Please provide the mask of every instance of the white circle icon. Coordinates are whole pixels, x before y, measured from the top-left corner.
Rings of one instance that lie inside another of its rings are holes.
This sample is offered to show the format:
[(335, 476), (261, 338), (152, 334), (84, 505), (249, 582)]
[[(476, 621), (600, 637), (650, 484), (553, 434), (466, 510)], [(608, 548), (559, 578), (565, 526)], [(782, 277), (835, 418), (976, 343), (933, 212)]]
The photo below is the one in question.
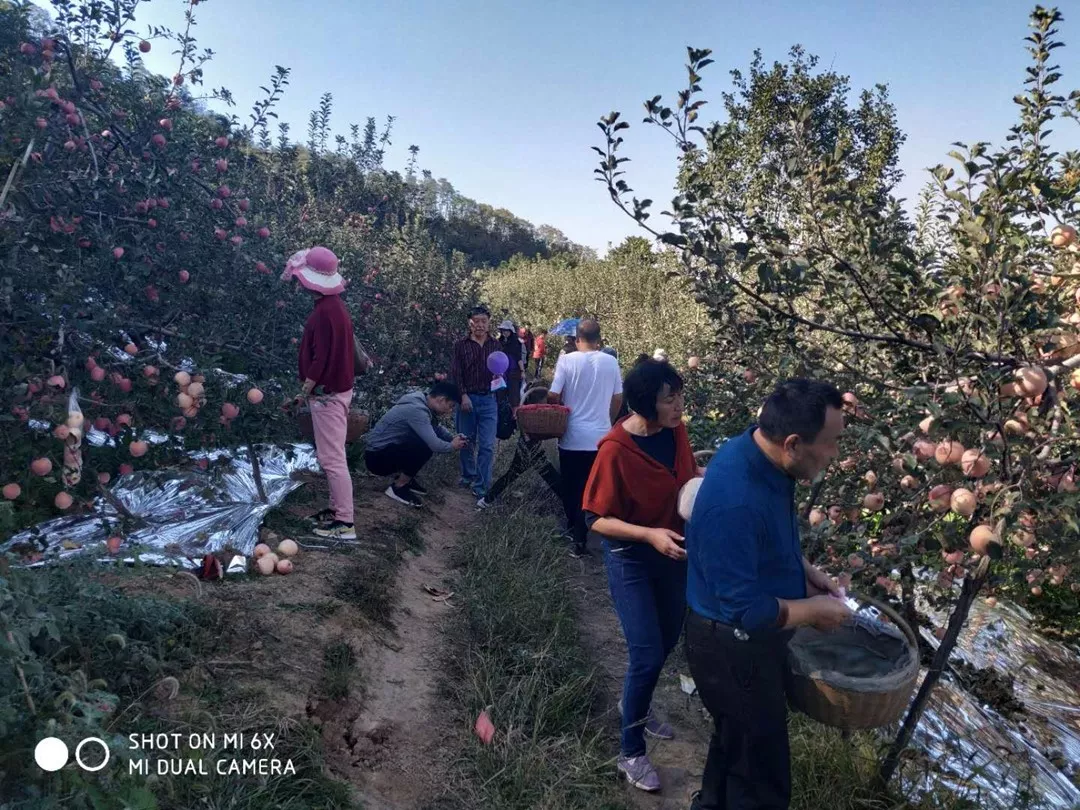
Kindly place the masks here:
[[(96, 737), (89, 737), (82, 740), (77, 746), (75, 752), (75, 760), (82, 769), (88, 772), (95, 772), (101, 770), (108, 764), (111, 754), (110, 750), (104, 740)], [(104, 752), (104, 757), (102, 762), (95, 766), (89, 766), (82, 761), (81, 754), (83, 748), (86, 744), (91, 742), (99, 744), (102, 748)]]
[(35, 748), (34, 755), (37, 765), (43, 770), (49, 772), (58, 771), (66, 765), (69, 757), (68, 747), (64, 741), (55, 737), (48, 737), (39, 741)]

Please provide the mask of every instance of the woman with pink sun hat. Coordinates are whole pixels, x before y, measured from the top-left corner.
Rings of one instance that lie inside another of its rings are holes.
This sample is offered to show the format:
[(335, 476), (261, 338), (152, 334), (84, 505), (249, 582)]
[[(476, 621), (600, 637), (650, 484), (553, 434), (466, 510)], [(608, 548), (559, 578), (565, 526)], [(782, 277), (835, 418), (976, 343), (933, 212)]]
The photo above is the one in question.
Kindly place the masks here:
[(299, 376), (303, 384), (302, 393), (296, 398), (300, 402), (307, 402), (310, 408), (318, 461), (326, 474), (329, 487), (331, 521), (313, 530), (317, 536), (345, 540), (355, 539), (353, 490), (346, 459), (346, 432), (355, 376), (353, 327), (348, 311), (340, 297), (346, 284), (338, 269), (338, 257), (326, 247), (317, 246), (295, 253), (288, 261), (280, 279), (299, 285), (315, 297), (314, 307), (306, 322), (299, 350)]

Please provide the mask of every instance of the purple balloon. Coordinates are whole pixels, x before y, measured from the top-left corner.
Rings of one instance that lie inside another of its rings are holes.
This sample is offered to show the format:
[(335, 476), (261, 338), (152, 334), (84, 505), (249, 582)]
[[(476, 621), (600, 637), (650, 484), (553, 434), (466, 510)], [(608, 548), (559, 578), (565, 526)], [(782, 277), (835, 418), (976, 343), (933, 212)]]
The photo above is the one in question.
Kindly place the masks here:
[(509, 367), (509, 358), (503, 351), (497, 351), (488, 356), (487, 363), (487, 368), (492, 374), (501, 375), (505, 373)]

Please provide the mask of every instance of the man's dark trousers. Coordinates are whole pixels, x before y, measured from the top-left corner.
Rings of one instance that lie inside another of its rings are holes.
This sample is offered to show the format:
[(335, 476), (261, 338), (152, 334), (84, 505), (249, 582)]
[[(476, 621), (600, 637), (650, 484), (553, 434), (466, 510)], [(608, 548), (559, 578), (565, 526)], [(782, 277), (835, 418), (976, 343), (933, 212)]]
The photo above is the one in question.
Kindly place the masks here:
[(731, 626), (704, 618), (693, 611), (689, 611), (685, 627), (685, 645), (689, 668), (704, 705), (714, 719), (715, 729), (711, 739), (700, 793), (691, 810), (788, 810), (791, 786), (786, 694), (787, 648), (790, 632), (769, 631), (753, 635), (747, 640), (739, 640)]
[(597, 456), (597, 451), (576, 451), (559, 449), (560, 471), (563, 488), (563, 503), (567, 521), (567, 530), (572, 533), (575, 547), (579, 550), (586, 548), (588, 532), (582, 508), (583, 497), (594, 462)]

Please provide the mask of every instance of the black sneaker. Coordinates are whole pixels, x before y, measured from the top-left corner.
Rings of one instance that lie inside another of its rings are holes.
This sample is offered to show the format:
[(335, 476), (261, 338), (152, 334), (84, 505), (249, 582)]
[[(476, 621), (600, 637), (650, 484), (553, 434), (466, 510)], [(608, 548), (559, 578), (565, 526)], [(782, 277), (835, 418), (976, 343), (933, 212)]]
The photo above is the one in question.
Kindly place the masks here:
[(422, 503), (417, 495), (412, 492), (408, 487), (399, 488), (392, 485), (385, 491), (385, 495), (393, 500), (410, 507), (417, 508), (421, 507)]
[(571, 557), (575, 559), (587, 559), (592, 557), (592, 553), (584, 546), (575, 544), (569, 551)]
[(418, 479), (414, 478), (406, 486), (406, 488), (419, 495), (426, 495), (429, 493), (427, 489)]
[(335, 520), (325, 526), (315, 528), (313, 532), (316, 536), (329, 539), (344, 540), (355, 540), (356, 536), (354, 524)]

